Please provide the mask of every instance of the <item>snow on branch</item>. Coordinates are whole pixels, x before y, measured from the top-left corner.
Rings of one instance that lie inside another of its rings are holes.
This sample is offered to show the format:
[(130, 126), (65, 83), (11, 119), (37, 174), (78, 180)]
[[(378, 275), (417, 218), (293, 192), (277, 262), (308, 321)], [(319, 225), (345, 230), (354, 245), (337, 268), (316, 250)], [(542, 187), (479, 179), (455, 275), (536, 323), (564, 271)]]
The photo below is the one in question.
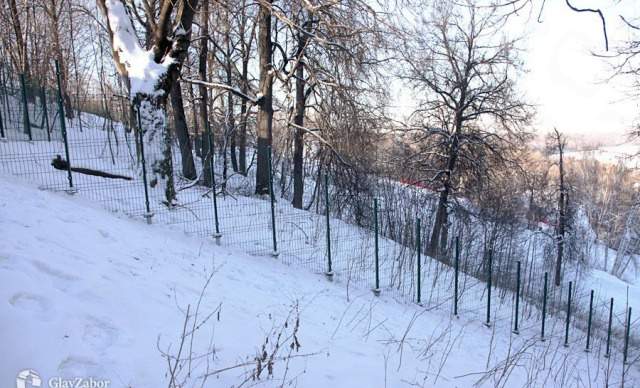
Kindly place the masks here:
[(168, 55), (159, 63), (155, 62), (153, 51), (144, 49), (139, 42), (133, 25), (131, 16), (122, 0), (99, 0), (98, 3), (107, 19), (107, 26), (112, 39), (112, 47), (118, 71), (130, 81), (130, 99), (139, 94), (152, 95), (165, 92), (158, 86), (160, 81), (167, 73), (169, 66), (175, 61)]

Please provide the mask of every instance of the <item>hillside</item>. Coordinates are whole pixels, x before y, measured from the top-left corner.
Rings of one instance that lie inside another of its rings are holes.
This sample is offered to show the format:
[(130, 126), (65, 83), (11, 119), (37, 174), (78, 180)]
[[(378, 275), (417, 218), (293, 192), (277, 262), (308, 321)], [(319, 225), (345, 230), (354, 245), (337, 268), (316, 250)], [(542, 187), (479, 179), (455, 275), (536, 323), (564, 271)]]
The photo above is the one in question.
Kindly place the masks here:
[[(44, 378), (91, 377), (110, 380), (115, 387), (156, 387), (168, 384), (168, 364), (161, 352), (177, 355), (187, 309), (192, 312), (187, 327), (199, 322), (193, 341), (185, 341), (176, 375), (185, 380), (184, 386), (200, 386), (203, 374), (246, 363), (211, 376), (204, 386), (238, 386), (255, 371), (256, 360), (267, 337), (266, 352), (271, 356), (276, 334), (282, 330), (281, 349), (273, 354), (273, 376), (262, 370), (259, 380), (249, 380), (245, 385), (320, 387), (389, 387), (412, 386), (467, 387), (479, 382), (481, 386), (567, 386), (620, 380), (619, 357), (614, 354), (608, 367), (599, 352), (585, 353), (577, 345), (564, 349), (559, 338), (540, 343), (533, 328), (525, 328), (520, 336), (508, 335), (508, 327), (486, 328), (480, 321), (451, 318), (450, 313), (399, 303), (388, 296), (374, 297), (369, 289), (353, 289), (347, 294), (343, 286), (278, 262), (270, 256), (249, 256), (239, 251), (217, 246), (210, 240), (189, 237), (166, 227), (152, 226), (104, 212), (77, 197), (41, 191), (3, 176), (0, 191), (0, 232), (4, 242), (0, 255), (0, 293), (3, 324), (0, 340), (12, 355), (3, 359), (0, 381), (11, 383), (18, 371), (30, 367)], [(630, 387), (639, 375), (633, 368), (625, 378)], [(294, 333), (301, 348), (289, 348)], [(203, 296), (196, 318), (193, 313), (202, 292)], [(299, 327), (295, 322), (296, 310), (299, 314)], [(209, 286), (203, 287), (213, 272)]]

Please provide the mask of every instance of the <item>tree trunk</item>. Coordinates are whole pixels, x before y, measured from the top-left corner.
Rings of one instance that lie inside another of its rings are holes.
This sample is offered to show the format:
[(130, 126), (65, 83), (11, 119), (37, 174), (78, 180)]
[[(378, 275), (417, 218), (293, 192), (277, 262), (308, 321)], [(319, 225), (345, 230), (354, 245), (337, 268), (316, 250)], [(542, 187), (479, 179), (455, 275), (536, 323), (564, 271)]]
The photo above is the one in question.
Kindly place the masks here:
[(195, 152), (197, 157), (202, 157), (202, 152), (201, 148), (197, 145), (202, 142), (199, 139), (200, 135), (199, 124), (199, 117), (197, 109), (195, 95), (193, 90), (193, 86), (189, 83), (188, 89), (189, 93), (189, 97), (191, 101), (191, 110), (193, 119), (194, 139), (196, 139), (195, 143)]
[[(202, 155), (203, 169), (202, 184), (208, 187), (212, 187), (212, 160), (214, 153), (212, 141), (213, 139), (208, 119), (208, 93), (207, 88), (203, 85), (199, 85), (198, 88), (200, 100), (200, 105), (199, 114), (203, 130), (202, 145)], [(208, 42), (207, 38), (209, 27), (208, 1), (203, 2), (201, 27), (202, 29), (202, 37), (200, 43), (198, 70), (199, 76), (202, 81), (207, 81), (207, 68)]]
[[(238, 172), (238, 161), (236, 151), (236, 133), (234, 111), (234, 103), (233, 94), (229, 91), (227, 94), (227, 109), (226, 132), (229, 140), (230, 150), (230, 155), (233, 172)], [(227, 11), (225, 38), (225, 52), (226, 64), (225, 68), (227, 85), (232, 85), (233, 82), (232, 71), (233, 66), (230, 33), (231, 35), (231, 16), (228, 10)]]
[(170, 94), (173, 111), (174, 126), (180, 149), (181, 155), (182, 173), (185, 178), (191, 180), (195, 180), (197, 175), (193, 158), (191, 143), (188, 131), (181, 89), (180, 82), (176, 81), (172, 86)]
[(566, 197), (564, 182), (564, 175), (563, 154), (564, 146), (561, 139), (560, 134), (556, 132), (558, 144), (559, 158), (559, 175), (560, 185), (559, 189), (558, 218), (558, 225), (556, 237), (557, 245), (557, 254), (555, 270), (555, 285), (560, 287), (561, 280), (564, 249), (564, 245), (566, 217), (566, 202), (565, 195)]
[(139, 94), (137, 97), (139, 104), (141, 129), (143, 130), (143, 139), (145, 146), (145, 158), (152, 174), (150, 185), (153, 189), (158, 185), (159, 181), (165, 181), (165, 204), (168, 206), (174, 206), (176, 198), (176, 193), (173, 175), (171, 144), (171, 134), (165, 123), (166, 101), (164, 97), (155, 95)]
[(272, 55), (271, 26), (271, 7), (272, 0), (266, 0), (267, 5), (262, 5), (259, 14), (259, 30), (258, 45), (260, 70), (259, 83), (259, 87), (261, 98), (258, 104), (257, 131), (257, 157), (256, 188), (255, 192), (260, 195), (269, 193), (270, 174), (268, 165), (270, 156), (272, 140), (272, 121), (273, 117), (272, 98), (272, 94), (273, 70), (271, 62)]
[[(453, 137), (449, 152), (446, 169), (444, 173), (442, 190), (439, 197), (434, 224), (430, 238), (427, 254), (433, 258), (441, 259), (441, 250), (446, 242), (442, 237), (443, 231), (447, 228), (448, 216), (448, 201), (452, 184), (451, 179), (453, 171), (456, 165), (458, 154), (458, 130), (457, 130)], [(446, 238), (447, 232), (444, 232)]]
[[(247, 124), (248, 116), (247, 101), (246, 99), (242, 99), (240, 110), (240, 118), (241, 120), (238, 133), (239, 164), (238, 168), (240, 173), (246, 176), (247, 172), (246, 153), (247, 131)], [(246, 78), (248, 74), (248, 63), (243, 62), (243, 70), (242, 91), (245, 95), (248, 91), (248, 86), (246, 86), (247, 82)]]
[(440, 240), (441, 232), (445, 223), (447, 222), (448, 215), (447, 211), (449, 192), (450, 194), (450, 185), (447, 180), (440, 194), (436, 211), (436, 215), (430, 239), (427, 255), (434, 258), (439, 258), (440, 250)]
[[(242, 99), (240, 110), (240, 122), (238, 134), (239, 162), (238, 168), (240, 173), (246, 176), (247, 172), (246, 153), (247, 131), (248, 109), (248, 103), (246, 99)], [(250, 47), (244, 41), (244, 29), (245, 23), (242, 23), (240, 34), (243, 40), (242, 45), (242, 73), (240, 83), (242, 92), (246, 95), (248, 92), (249, 87), (248, 80), (248, 67), (250, 56)]]
[(304, 131), (299, 127), (304, 127), (304, 117), (306, 104), (305, 91), (306, 84), (304, 78), (304, 62), (303, 60), (305, 47), (307, 43), (307, 35), (303, 33), (298, 33), (298, 39), (296, 77), (296, 92), (295, 113), (294, 122), (297, 127), (295, 128), (294, 141), (293, 166), (293, 197), (292, 204), (294, 208), (302, 209), (303, 204), (304, 186)]
[[(198, 0), (185, 0), (179, 4), (180, 10), (176, 16), (175, 24), (179, 24), (181, 28), (174, 29), (171, 37), (169, 37), (169, 27), (173, 2), (165, 0), (162, 6), (162, 15), (154, 32), (154, 40), (152, 48), (153, 61), (157, 64), (170, 59), (171, 61), (165, 73), (156, 79), (152, 92), (141, 89), (130, 90), (132, 100), (138, 103), (141, 125), (147, 152), (145, 156), (154, 175), (149, 184), (153, 187), (158, 184), (158, 178), (166, 181), (165, 192), (165, 205), (172, 206), (176, 203), (176, 194), (173, 177), (171, 132), (165, 124), (166, 106), (167, 96), (170, 92), (173, 83), (177, 81), (182, 64), (187, 55), (191, 40), (191, 27), (198, 4)], [(135, 31), (131, 17), (125, 10), (125, 2), (108, 2), (104, 0), (97, 0), (96, 3), (106, 19), (106, 27), (113, 51), (114, 63), (119, 74), (130, 82), (130, 72), (132, 68), (131, 57), (133, 51), (139, 52), (143, 49), (135, 38)], [(123, 41), (127, 42), (128, 49), (123, 49), (120, 45)], [(148, 70), (148, 65), (144, 65), (142, 70)], [(117, 20), (111, 20), (114, 16)]]
[(27, 48), (24, 39), (23, 35), (22, 28), (19, 17), (20, 13), (18, 11), (17, 7), (16, 0), (9, 0), (9, 7), (11, 12), (12, 20), (12, 25), (14, 32), (16, 45), (18, 53), (18, 60), (15, 64), (17, 70), (23, 73), (30, 80), (30, 69), (29, 62), (27, 56)]
[(61, 92), (63, 99), (65, 117), (71, 120), (74, 116), (70, 97), (68, 93), (68, 75), (66, 63), (62, 50), (62, 47), (60, 42), (58, 9), (55, 1), (51, 1), (51, 9), (47, 12), (51, 20), (50, 28), (52, 33), (52, 39), (55, 53), (59, 66), (61, 82)]

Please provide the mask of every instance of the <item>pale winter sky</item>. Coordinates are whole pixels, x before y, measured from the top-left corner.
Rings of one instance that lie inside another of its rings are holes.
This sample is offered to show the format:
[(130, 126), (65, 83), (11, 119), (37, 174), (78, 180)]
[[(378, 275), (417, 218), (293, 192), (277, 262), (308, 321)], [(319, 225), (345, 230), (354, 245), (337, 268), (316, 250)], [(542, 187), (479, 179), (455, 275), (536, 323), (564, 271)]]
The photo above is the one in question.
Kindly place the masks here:
[[(536, 14), (527, 23), (527, 53), (524, 58), (529, 71), (521, 85), (533, 102), (539, 106), (535, 126), (542, 134), (556, 127), (577, 140), (593, 141), (598, 140), (609, 144), (625, 141), (624, 135), (640, 116), (639, 101), (629, 97), (629, 80), (617, 79), (607, 81), (611, 73), (610, 63), (603, 59), (594, 57), (591, 52), (605, 53), (601, 22), (594, 14), (572, 12), (562, 0), (546, 1), (540, 24), (536, 20)], [(610, 46), (614, 46), (628, 37), (628, 29), (624, 27), (618, 15), (622, 14), (629, 19), (640, 14), (640, 3), (636, 0), (623, 0), (618, 4), (613, 0), (572, 0), (575, 6), (594, 7), (606, 4), (615, 5), (604, 9), (608, 27)]]
[[(595, 57), (591, 53), (606, 54), (601, 22), (595, 14), (573, 12), (566, 5), (564, 0), (547, 0), (539, 24), (537, 17), (542, 0), (533, 1), (536, 7), (511, 20), (508, 29), (517, 35), (524, 35), (523, 47), (525, 51), (523, 58), (527, 72), (518, 84), (529, 99), (537, 108), (537, 116), (533, 125), (539, 135), (544, 135), (555, 127), (577, 143), (612, 145), (626, 141), (626, 134), (636, 121), (640, 121), (640, 99), (630, 99), (630, 81), (618, 78), (607, 80), (612, 74), (611, 63), (604, 59)], [(640, 0), (571, 0), (576, 7), (604, 7), (608, 30), (611, 54), (614, 47), (629, 37), (629, 31), (619, 18), (620, 13), (629, 19), (640, 16)], [(397, 93), (397, 109), (405, 114), (411, 111), (412, 97), (402, 87)]]

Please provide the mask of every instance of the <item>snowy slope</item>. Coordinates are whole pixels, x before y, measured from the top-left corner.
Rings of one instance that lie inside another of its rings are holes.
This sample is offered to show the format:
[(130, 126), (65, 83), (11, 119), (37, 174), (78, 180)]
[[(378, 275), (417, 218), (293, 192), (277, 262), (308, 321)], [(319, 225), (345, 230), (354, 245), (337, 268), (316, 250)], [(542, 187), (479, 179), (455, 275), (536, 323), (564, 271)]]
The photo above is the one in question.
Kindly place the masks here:
[[(402, 304), (384, 295), (376, 299), (368, 289), (351, 289), (348, 295), (343, 285), (328, 282), (324, 278), (282, 264), (270, 257), (249, 256), (236, 250), (216, 246), (212, 241), (189, 237), (178, 231), (119, 217), (92, 206), (81, 198), (41, 191), (9, 178), (0, 176), (0, 341), (3, 345), (0, 386), (13, 386), (17, 372), (24, 369), (35, 369), (45, 381), (53, 377), (90, 377), (110, 380), (112, 387), (167, 387), (169, 365), (160, 352), (178, 354), (187, 308), (192, 313), (189, 328), (196, 320), (200, 326), (193, 341), (184, 344), (177, 374), (186, 387), (201, 386), (203, 374), (242, 364), (248, 364), (211, 375), (203, 385), (210, 387), (238, 386), (255, 371), (255, 356), (261, 354), (265, 337), (271, 337), (265, 348), (270, 355), (279, 331), (284, 333), (282, 339), (295, 333), (301, 347), (297, 350), (289, 348), (292, 338), (286, 340), (276, 355), (271, 378), (266, 370), (243, 385), (318, 387), (392, 387), (415, 386), (468, 387), (479, 381), (481, 386), (582, 386), (589, 381), (599, 387), (606, 381), (619, 385), (622, 368), (618, 351), (607, 361), (599, 350), (584, 354), (581, 342), (565, 350), (559, 337), (540, 343), (536, 328), (524, 328), (519, 336), (510, 335), (507, 327), (487, 328), (477, 320), (456, 319), (443, 311), (429, 311), (412, 304)], [(550, 336), (561, 337), (561, 324), (549, 320)], [(633, 367), (625, 377), (628, 386), (634, 386), (639, 374)], [(203, 289), (204, 293), (197, 317), (192, 317)], [(297, 304), (299, 312), (299, 329), (295, 323)], [(205, 290), (204, 285), (213, 271), (211, 282)]]

